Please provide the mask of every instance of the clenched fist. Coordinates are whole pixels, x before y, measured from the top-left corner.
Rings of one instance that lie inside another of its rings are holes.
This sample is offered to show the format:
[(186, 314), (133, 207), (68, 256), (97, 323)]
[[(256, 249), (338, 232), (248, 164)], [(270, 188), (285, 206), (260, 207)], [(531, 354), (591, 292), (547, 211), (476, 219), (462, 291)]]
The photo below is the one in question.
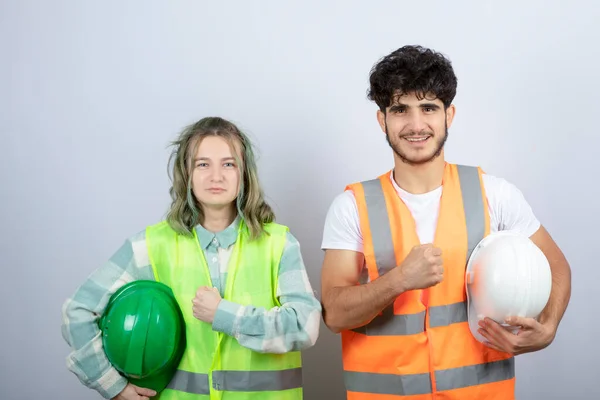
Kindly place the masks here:
[(441, 249), (434, 247), (431, 243), (414, 247), (399, 267), (403, 288), (407, 290), (424, 289), (439, 284), (443, 279), (443, 268), (442, 253)]
[(212, 324), (215, 315), (221, 299), (218, 289), (205, 286), (198, 288), (196, 295), (192, 300), (192, 309), (194, 317), (202, 321)]

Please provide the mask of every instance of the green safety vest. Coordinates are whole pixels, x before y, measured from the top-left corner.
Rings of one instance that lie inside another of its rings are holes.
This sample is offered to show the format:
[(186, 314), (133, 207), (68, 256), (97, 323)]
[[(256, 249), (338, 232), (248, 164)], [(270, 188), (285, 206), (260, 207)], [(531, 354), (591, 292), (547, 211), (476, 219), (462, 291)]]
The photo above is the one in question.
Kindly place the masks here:
[[(199, 286), (212, 286), (209, 270), (195, 231), (193, 237), (178, 234), (164, 221), (146, 229), (146, 240), (151, 264), (156, 280), (171, 287), (183, 314), (186, 326), (186, 347), (177, 371), (166, 389), (154, 398), (162, 400), (198, 400), (202, 399), (219, 400), (298, 400), (302, 399), (302, 384), (301, 353), (297, 351), (284, 354), (266, 354), (253, 351), (240, 345), (234, 337), (212, 330), (212, 325), (194, 318), (192, 310), (192, 301)], [(263, 307), (267, 310), (280, 305), (276, 295), (279, 264), (285, 243), (287, 227), (273, 223), (265, 224), (266, 235), (251, 241), (246, 225), (241, 221), (238, 236), (230, 258), (224, 299), (238, 304)]]

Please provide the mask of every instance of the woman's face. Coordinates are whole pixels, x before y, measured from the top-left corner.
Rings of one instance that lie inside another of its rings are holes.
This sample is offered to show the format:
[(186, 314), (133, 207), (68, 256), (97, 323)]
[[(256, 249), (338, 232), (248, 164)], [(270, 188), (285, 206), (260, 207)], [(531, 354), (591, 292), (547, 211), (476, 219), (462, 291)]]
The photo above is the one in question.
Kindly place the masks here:
[[(200, 140), (201, 142), (197, 149), (192, 166), (192, 186), (193, 194), (203, 207), (217, 209), (231, 206), (238, 194), (240, 179), (240, 169), (237, 163), (236, 158), (228, 141), (221, 137), (217, 136), (208, 136)], [(241, 160), (239, 143), (235, 142), (234, 149), (237, 154), (237, 159)]]

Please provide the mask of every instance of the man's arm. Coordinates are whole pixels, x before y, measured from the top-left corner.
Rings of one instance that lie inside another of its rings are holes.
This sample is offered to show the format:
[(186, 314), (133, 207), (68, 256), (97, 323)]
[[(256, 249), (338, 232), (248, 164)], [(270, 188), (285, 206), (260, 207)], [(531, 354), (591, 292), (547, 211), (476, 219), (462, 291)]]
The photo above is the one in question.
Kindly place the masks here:
[(355, 328), (366, 324), (405, 291), (426, 288), (436, 285), (443, 280), (443, 271), (441, 249), (434, 247), (431, 243), (414, 247), (398, 267), (393, 268), (370, 283), (357, 285), (360, 268), (362, 268), (363, 254), (345, 250), (327, 250), (322, 271), (322, 296), (325, 312), (325, 323), (334, 332)]
[(479, 323), (481, 329), (479, 331), (486, 339), (489, 347), (515, 355), (538, 351), (548, 347), (554, 340), (560, 322), (565, 312), (570, 298), (571, 286), (571, 277), (570, 266), (559, 248), (544, 227), (540, 227), (530, 238), (542, 251), (548, 259), (552, 275), (552, 287), (548, 303), (537, 320), (532, 318), (511, 317), (506, 321), (509, 325), (522, 327), (517, 335), (508, 332), (496, 322), (487, 318)]
[(321, 305), (316, 298), (310, 283), (301, 254), (299, 243), (292, 234), (288, 233), (284, 250), (279, 267), (277, 295), (282, 306), (269, 309), (250, 305), (244, 306), (223, 299), (219, 301), (212, 323), (213, 330), (222, 332), (236, 338), (240, 345), (260, 353), (275, 353), (279, 354), (294, 351), (301, 351), (314, 345), (318, 337), (321, 314)]
[(363, 239), (359, 224), (358, 209), (353, 193), (349, 191), (345, 191), (336, 196), (328, 211), (324, 226), (322, 248), (325, 252), (321, 275), (321, 301), (323, 305), (324, 322), (330, 330), (337, 333), (343, 330), (362, 326), (369, 322), (398, 296), (404, 291), (401, 286), (395, 283), (394, 277), (398, 272), (389, 273), (382, 277), (366, 284), (359, 284), (360, 276), (364, 264)]
[(571, 292), (571, 271), (570, 266), (564, 255), (551, 236), (543, 226), (541, 226), (530, 238), (542, 251), (548, 259), (552, 275), (552, 287), (549, 301), (539, 317), (539, 322), (552, 328), (552, 339), (553, 339), (570, 300)]
[(360, 272), (364, 262), (364, 254), (348, 250), (326, 250), (321, 275), (323, 314), (325, 324), (331, 331), (338, 333), (343, 330), (356, 328), (365, 325), (390, 304), (404, 291), (398, 277), (400, 269), (396, 268), (372, 282), (364, 284), (358, 284)]
[(552, 277), (552, 286), (549, 301), (537, 320), (532, 318), (511, 317), (506, 321), (509, 325), (522, 327), (517, 335), (508, 332), (493, 320), (487, 318), (479, 323), (481, 329), (478, 331), (487, 339), (489, 347), (516, 355), (540, 350), (550, 345), (554, 339), (560, 322), (565, 312), (570, 299), (571, 287), (571, 274), (570, 267), (562, 252), (546, 230), (537, 219), (521, 191), (514, 185), (503, 179), (488, 176), (484, 182), (487, 186), (492, 213), (496, 216), (499, 230), (512, 230), (528, 236), (541, 250), (549, 261)]

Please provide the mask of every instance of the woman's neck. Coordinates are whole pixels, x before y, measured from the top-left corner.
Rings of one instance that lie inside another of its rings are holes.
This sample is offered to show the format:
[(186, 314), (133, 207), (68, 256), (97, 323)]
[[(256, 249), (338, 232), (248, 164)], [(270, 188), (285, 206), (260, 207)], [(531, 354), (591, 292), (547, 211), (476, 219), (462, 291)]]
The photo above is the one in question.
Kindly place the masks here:
[(221, 207), (217, 208), (209, 207), (204, 207), (204, 219), (202, 222), (202, 226), (209, 231), (214, 232), (218, 232), (222, 231), (228, 227), (235, 219), (237, 215), (234, 203), (230, 207)]

